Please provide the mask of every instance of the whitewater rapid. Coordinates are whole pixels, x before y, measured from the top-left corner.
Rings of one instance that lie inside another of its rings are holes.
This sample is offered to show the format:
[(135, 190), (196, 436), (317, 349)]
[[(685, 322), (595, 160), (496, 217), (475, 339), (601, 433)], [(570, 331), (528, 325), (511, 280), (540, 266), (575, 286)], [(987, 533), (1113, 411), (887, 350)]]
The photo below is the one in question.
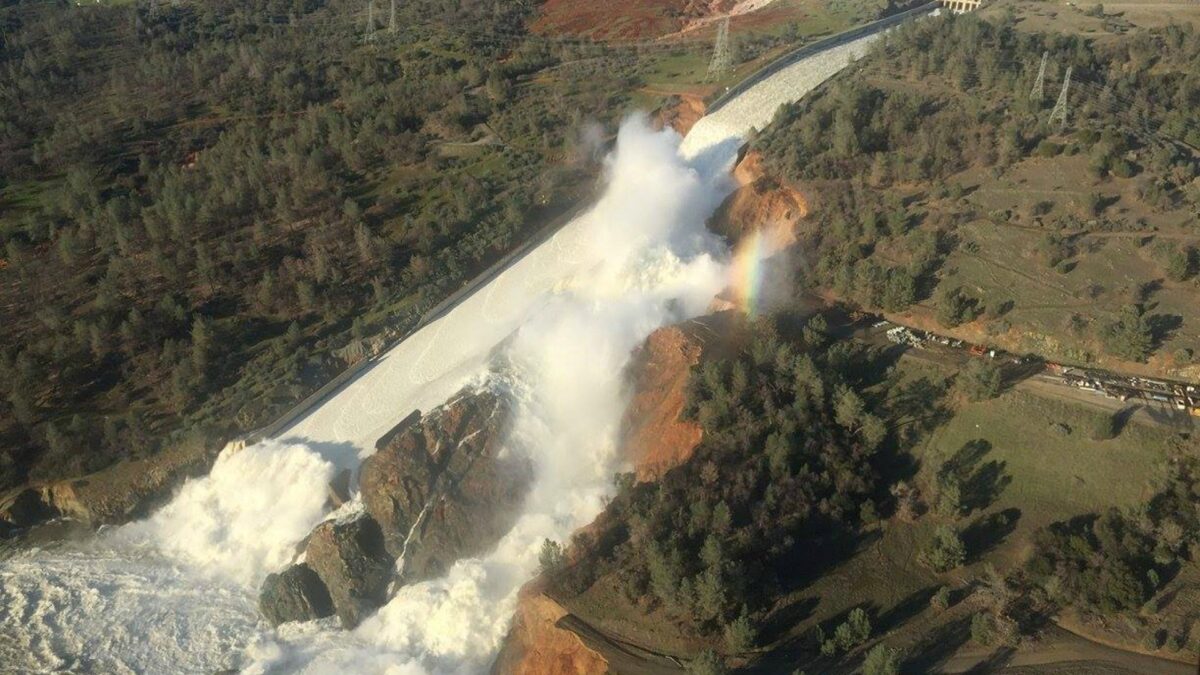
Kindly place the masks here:
[[(612, 488), (617, 425), (624, 406), (619, 375), (636, 345), (659, 326), (701, 314), (727, 282), (728, 251), (703, 225), (732, 187), (729, 174), (745, 134), (768, 123), (778, 105), (797, 99), (863, 53), (872, 36), (804, 60), (764, 80), (722, 110), (701, 120), (685, 140), (671, 131), (654, 132), (643, 115), (625, 122), (607, 169), (605, 192), (595, 206), (441, 317), (387, 353), (379, 362), (277, 438), (220, 457), (209, 476), (188, 482), (168, 505), (144, 521), (102, 532), (85, 542), (26, 551), (0, 563), (0, 661), (8, 672), (211, 672), (230, 668), (250, 672), (485, 673), (508, 627), (518, 587), (533, 574), (542, 539), (563, 540), (598, 514)], [(401, 588), (386, 606), (352, 632), (340, 631), (332, 620), (270, 628), (259, 617), (255, 603), (262, 579), (294, 559), (297, 543), (325, 516), (326, 485), (339, 469), (357, 467), (379, 437), (414, 409), (429, 410), (466, 385), (493, 388), (516, 403), (514, 429), (505, 447), (534, 461), (536, 478), (522, 517), (493, 553), (455, 564), (445, 578)]]

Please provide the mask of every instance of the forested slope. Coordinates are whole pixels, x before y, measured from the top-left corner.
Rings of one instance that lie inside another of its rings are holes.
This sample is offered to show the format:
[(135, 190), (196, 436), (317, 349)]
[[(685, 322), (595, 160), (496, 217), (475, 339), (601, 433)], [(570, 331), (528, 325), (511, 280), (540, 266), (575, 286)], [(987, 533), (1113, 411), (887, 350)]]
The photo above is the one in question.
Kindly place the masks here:
[(255, 428), (343, 366), (328, 351), (386, 327), (402, 330), (468, 277), (510, 249), (576, 197), (595, 170), (592, 147), (580, 140), (584, 121), (617, 115), (628, 72), (618, 63), (564, 78), (554, 65), (575, 59), (570, 47), (522, 37), (533, 3), (426, 0), (398, 3), (397, 32), (391, 33), (383, 3), (374, 8), (372, 27), (362, 4), (323, 0), (91, 4), (29, 0), (0, 6), (0, 355), (0, 484), (83, 473), (127, 456), (151, 452), (171, 434)]

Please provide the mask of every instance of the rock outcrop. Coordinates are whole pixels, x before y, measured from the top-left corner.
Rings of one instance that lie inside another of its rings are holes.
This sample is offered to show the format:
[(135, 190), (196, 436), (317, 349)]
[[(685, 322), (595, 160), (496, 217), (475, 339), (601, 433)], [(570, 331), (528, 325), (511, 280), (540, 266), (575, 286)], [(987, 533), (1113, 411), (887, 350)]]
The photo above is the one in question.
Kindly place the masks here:
[(264, 583), (260, 599), (260, 610), (272, 625), (295, 621), (308, 621), (333, 615), (334, 607), (327, 588), (313, 569), (305, 563), (293, 565), (282, 572), (269, 575)]
[(344, 627), (352, 628), (358, 625), (365, 616), (384, 604), (389, 584), (393, 578), (394, 560), (385, 549), (383, 536), (378, 523), (368, 516), (360, 516), (348, 521), (326, 521), (317, 526), (310, 535), (305, 554), (307, 564), (316, 574), (326, 589), (334, 610)]
[(147, 458), (123, 461), (84, 477), (27, 486), (0, 499), (0, 529), (21, 529), (41, 524), (52, 518), (64, 516), (94, 527), (111, 524), (121, 524), (146, 515), (187, 478), (202, 475), (210, 469), (220, 449), (213, 439), (197, 438), (165, 449)]
[(709, 223), (710, 229), (724, 235), (736, 243), (748, 234), (760, 230), (772, 239), (773, 246), (778, 250), (794, 242), (802, 221), (809, 214), (809, 205), (807, 197), (797, 190), (780, 184), (768, 175), (761, 155), (756, 151), (749, 151), (738, 163), (733, 173), (738, 188), (731, 194), (714, 214)]
[(373, 455), (364, 462), (359, 486), (367, 513), (381, 525), (387, 550), (397, 560), (403, 559), (403, 580), (407, 583), (437, 576), (456, 560), (484, 553), (496, 544), (515, 522), (533, 476), (531, 463), (502, 453), (508, 411), (502, 399), (489, 391), (460, 398), (386, 439)]
[(364, 509), (355, 515), (323, 522), (308, 536), (303, 562), (267, 579), (259, 599), (263, 614), (273, 623), (312, 619), (336, 613), (345, 627), (353, 627), (387, 600), (389, 587), (435, 577), (459, 559), (488, 552), (515, 522), (532, 479), (532, 464), (503, 452), (509, 409), (495, 393), (471, 391), (424, 416), (414, 413), (378, 441), (377, 453), (364, 462), (358, 481)]

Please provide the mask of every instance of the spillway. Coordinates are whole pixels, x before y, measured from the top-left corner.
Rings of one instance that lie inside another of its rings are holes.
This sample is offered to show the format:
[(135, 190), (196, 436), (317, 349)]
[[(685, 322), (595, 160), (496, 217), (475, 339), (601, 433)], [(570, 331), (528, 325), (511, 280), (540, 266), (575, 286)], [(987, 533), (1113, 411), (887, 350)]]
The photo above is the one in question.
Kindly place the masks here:
[[(172, 502), (144, 521), (100, 532), (89, 540), (22, 552), (0, 563), (0, 663), (15, 672), (210, 672), (231, 668), (251, 672), (482, 672), (502, 639), (518, 589), (536, 567), (536, 549), (545, 536), (561, 540), (597, 515), (611, 489), (616, 427), (623, 404), (617, 375), (634, 347), (656, 327), (701, 313), (724, 284), (727, 253), (703, 223), (732, 187), (728, 174), (745, 134), (768, 123), (779, 105), (796, 100), (860, 56), (877, 36), (869, 35), (791, 64), (743, 92), (717, 112), (702, 119), (682, 142), (671, 132), (653, 132), (641, 121), (626, 122), (609, 166), (605, 192), (594, 207), (401, 344), (274, 439), (220, 457), (210, 475), (187, 483)], [(414, 409), (429, 410), (469, 383), (502, 388), (519, 402), (512, 447), (531, 456), (539, 474), (523, 516), (491, 555), (457, 563), (445, 578), (402, 588), (384, 608), (353, 632), (340, 631), (329, 620), (271, 629), (257, 616), (256, 595), (264, 575), (288, 563), (299, 540), (324, 516), (325, 484), (340, 468), (353, 468), (373, 451), (375, 441)]]

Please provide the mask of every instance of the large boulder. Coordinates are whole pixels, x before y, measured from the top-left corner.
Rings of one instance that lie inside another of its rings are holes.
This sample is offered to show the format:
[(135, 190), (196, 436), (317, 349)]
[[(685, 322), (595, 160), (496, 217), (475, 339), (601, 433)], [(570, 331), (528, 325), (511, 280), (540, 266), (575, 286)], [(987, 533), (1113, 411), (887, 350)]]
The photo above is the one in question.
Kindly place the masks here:
[(385, 603), (387, 596), (387, 589), (394, 576), (394, 560), (386, 551), (379, 525), (370, 516), (361, 516), (345, 521), (326, 521), (317, 526), (310, 535), (305, 555), (307, 565), (314, 571), (326, 588), (334, 610), (345, 628), (354, 628), (366, 616)]
[(445, 571), (456, 560), (488, 552), (516, 521), (533, 476), (530, 462), (502, 452), (509, 412), (503, 399), (491, 392), (483, 391), (466, 394), (382, 439), (376, 453), (364, 462), (359, 485), (366, 511), (380, 524), (388, 552), (402, 563), (402, 580), (406, 583), (431, 578)]
[(327, 588), (314, 570), (305, 563), (293, 565), (282, 572), (268, 575), (260, 596), (260, 609), (269, 622), (275, 626), (286, 622), (315, 620), (333, 615), (334, 607)]
[[(469, 391), (424, 416), (414, 413), (378, 441), (376, 454), (363, 462), (358, 485), (366, 511), (352, 518), (322, 522), (309, 536), (304, 549), (305, 563), (269, 578), (260, 598), (262, 612), (274, 623), (320, 617), (319, 591), (312, 585), (313, 579), (297, 567), (310, 568), (344, 626), (352, 627), (387, 601), (388, 586), (436, 577), (461, 558), (482, 554), (493, 548), (515, 523), (532, 478), (532, 466), (528, 460), (514, 458), (503, 451), (508, 414), (503, 399), (491, 392)], [(336, 486), (331, 489), (331, 504), (344, 499)]]

